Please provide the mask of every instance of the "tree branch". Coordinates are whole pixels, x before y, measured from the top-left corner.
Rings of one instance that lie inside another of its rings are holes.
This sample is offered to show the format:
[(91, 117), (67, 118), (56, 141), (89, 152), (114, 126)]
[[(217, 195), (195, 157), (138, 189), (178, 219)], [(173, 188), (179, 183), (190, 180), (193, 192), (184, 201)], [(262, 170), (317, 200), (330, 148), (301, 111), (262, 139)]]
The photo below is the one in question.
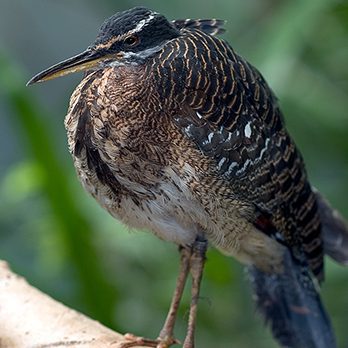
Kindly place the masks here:
[(99, 323), (61, 304), (27, 283), (25, 279), (13, 273), (9, 268), (6, 262), (0, 260), (0, 348), (61, 348), (65, 347), (74, 348), (97, 348), (110, 347), (115, 348), (119, 347), (121, 342), (125, 342), (124, 336), (107, 328)]

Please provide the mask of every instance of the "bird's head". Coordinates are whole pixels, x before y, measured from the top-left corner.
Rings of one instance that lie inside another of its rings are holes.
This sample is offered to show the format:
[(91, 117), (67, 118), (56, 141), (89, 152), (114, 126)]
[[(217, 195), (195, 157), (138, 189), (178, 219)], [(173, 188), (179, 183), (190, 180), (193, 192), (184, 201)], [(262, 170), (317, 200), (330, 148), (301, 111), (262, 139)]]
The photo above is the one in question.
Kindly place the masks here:
[(158, 52), (167, 41), (179, 36), (179, 31), (162, 15), (143, 7), (137, 7), (129, 10), (117, 13), (104, 22), (94, 43), (83, 52), (75, 56), (65, 60), (41, 72), (33, 77), (28, 83), (28, 85), (38, 82), (41, 82), (69, 74), (74, 72), (100, 69), (106, 66), (116, 66), (132, 64), (140, 64), (150, 56)]

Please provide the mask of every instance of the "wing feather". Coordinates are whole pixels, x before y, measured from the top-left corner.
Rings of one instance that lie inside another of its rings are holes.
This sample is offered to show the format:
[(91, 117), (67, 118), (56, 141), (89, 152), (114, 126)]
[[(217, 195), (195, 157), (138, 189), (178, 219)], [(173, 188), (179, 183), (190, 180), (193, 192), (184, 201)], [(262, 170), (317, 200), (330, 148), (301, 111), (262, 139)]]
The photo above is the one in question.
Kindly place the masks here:
[(225, 32), (224, 26), (225, 22), (224, 20), (214, 19), (185, 19), (181, 20), (173, 20), (172, 22), (174, 26), (178, 29), (195, 29), (200, 30), (208, 34), (213, 35), (217, 35), (221, 34)]
[[(320, 279), (323, 275), (323, 249), (319, 214), (315, 197), (308, 182), (303, 160), (293, 141), (286, 131), (280, 109), (276, 98), (258, 70), (235, 53), (226, 42), (198, 30), (182, 29), (183, 36), (166, 47), (156, 66), (160, 67), (155, 81), (162, 81), (159, 90), (164, 103), (172, 99), (176, 100), (175, 111), (175, 122), (206, 156), (214, 159), (216, 164), (216, 175), (223, 178), (240, 200), (255, 205), (257, 211), (265, 212), (271, 218), (271, 222), (281, 234), (288, 245), (299, 254), (304, 254), (314, 274)], [(180, 78), (169, 80), (165, 77), (172, 76), (173, 72), (179, 73)]]

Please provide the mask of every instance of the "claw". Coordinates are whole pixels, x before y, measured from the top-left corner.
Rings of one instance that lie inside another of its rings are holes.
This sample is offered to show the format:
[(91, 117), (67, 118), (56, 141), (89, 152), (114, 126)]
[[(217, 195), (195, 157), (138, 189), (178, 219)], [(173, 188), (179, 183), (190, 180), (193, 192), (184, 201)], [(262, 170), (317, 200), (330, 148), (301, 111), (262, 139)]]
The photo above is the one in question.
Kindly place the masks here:
[(157, 339), (155, 340), (142, 337), (139, 337), (129, 333), (128, 333), (124, 335), (124, 337), (125, 341), (118, 343), (120, 344), (116, 347), (119, 348), (144, 347), (163, 348), (168, 348), (173, 345), (176, 344), (181, 343), (177, 340), (171, 337), (167, 337), (164, 339)]
[(160, 338), (157, 339), (159, 343), (158, 344), (156, 348), (168, 348), (173, 345), (177, 344), (181, 344), (182, 343), (178, 340), (172, 337), (166, 337), (162, 339)]

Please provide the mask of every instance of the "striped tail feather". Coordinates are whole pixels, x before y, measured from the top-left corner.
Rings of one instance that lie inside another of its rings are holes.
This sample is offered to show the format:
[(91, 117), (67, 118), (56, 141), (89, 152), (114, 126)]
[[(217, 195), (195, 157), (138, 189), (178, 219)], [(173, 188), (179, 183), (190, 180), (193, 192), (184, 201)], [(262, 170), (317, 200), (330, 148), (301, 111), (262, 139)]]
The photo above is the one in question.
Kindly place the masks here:
[(334, 333), (328, 316), (324, 308), (317, 290), (312, 278), (306, 267), (301, 266), (292, 256), (288, 249), (284, 254), (284, 272), (281, 274), (269, 274), (261, 271), (254, 267), (248, 267), (248, 277), (251, 282), (258, 310), (270, 327), (274, 338), (279, 342), (282, 347), (293, 348), (335, 348), (336, 345)]

